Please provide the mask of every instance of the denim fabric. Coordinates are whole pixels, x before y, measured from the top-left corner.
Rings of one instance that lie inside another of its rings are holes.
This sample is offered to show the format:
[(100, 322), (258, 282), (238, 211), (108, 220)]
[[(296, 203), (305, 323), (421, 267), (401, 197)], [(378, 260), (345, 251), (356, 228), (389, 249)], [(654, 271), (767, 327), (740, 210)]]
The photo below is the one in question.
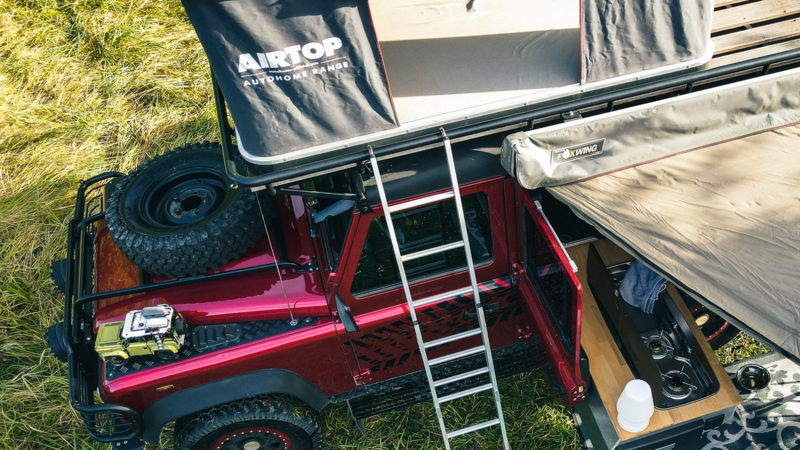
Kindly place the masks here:
[(624, 277), (620, 285), (619, 291), (625, 301), (630, 304), (639, 308), (644, 312), (652, 315), (654, 304), (659, 295), (666, 287), (666, 279), (649, 268), (637, 260), (633, 262)]

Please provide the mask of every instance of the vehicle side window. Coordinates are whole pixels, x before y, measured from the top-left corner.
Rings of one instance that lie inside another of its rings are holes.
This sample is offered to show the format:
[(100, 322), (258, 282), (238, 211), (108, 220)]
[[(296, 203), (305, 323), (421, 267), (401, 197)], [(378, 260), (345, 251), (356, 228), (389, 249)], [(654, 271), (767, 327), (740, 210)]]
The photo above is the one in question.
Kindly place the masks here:
[[(455, 204), (453, 200), (443, 202), (393, 214), (393, 221), (402, 255), (412, 253), (461, 240)], [(386, 224), (385, 217), (378, 217), (371, 222), (350, 290), (354, 295), (396, 286), (400, 284), (400, 277)], [(462, 200), (473, 260), (476, 265), (491, 260), (493, 256), (491, 229), (487, 194), (477, 193), (462, 197)], [(466, 258), (462, 248), (410, 261), (404, 265), (410, 282), (436, 274), (466, 267)]]
[(553, 253), (549, 243), (542, 229), (531, 217), (530, 212), (524, 211), (525, 243), (525, 271), (529, 279), (535, 288), (552, 322), (558, 331), (566, 349), (572, 348), (572, 336), (574, 332), (572, 322), (573, 307), (572, 300), (573, 292), (564, 268)]
[(337, 267), (341, 259), (344, 242), (347, 236), (348, 229), (353, 216), (351, 209), (327, 218), (321, 223), (321, 229), (325, 242), (328, 254), (328, 258), (332, 269)]

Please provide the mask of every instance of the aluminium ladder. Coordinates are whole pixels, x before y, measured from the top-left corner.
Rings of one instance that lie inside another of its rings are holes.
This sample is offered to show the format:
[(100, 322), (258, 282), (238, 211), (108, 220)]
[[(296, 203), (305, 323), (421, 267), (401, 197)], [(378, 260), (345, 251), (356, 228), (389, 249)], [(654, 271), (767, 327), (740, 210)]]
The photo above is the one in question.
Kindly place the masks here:
[[(435, 410), (444, 440), (446, 450), (450, 450), (449, 442), (452, 438), (486, 428), (499, 425), (505, 450), (509, 450), (509, 446), (483, 308), (481, 302), (469, 241), (450, 141), (444, 130), (440, 129), (446, 154), (452, 187), (450, 191), (394, 205), (389, 207), (378, 167), (378, 162), (370, 146), (369, 150), (370, 160), (386, 221), (394, 253), (430, 389)], [(459, 241), (405, 255), (401, 254), (391, 214), (453, 198), (455, 202), (461, 236)], [(404, 263), (421, 258), (461, 248), (464, 248), (471, 284), (470, 286), (415, 301), (411, 295)], [(427, 342), (423, 340), (416, 313), (414, 308), (470, 293), (473, 294), (479, 324), (478, 328)], [(450, 432), (446, 430), (440, 404), (488, 390), (492, 390), (497, 410), (497, 418)], [(486, 359), (486, 367), (438, 380), (433, 379), (431, 367), (483, 352)], [(429, 360), (427, 351), (434, 347), (477, 335), (481, 335), (483, 345)], [(489, 374), (489, 383), (444, 396), (439, 397), (435, 388), (484, 374)]]

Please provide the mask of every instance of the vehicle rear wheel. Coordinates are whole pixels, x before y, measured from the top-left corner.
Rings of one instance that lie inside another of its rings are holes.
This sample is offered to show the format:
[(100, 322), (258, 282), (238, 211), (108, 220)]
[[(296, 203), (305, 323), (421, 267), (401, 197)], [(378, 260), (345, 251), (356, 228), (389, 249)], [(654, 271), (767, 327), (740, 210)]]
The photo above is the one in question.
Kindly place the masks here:
[[(248, 249), (254, 246), (265, 231), (255, 193), (245, 188), (231, 189), (228, 185), (219, 144), (206, 142), (173, 149), (146, 162), (121, 179), (109, 197), (106, 219), (111, 236), (123, 252), (138, 266), (153, 274), (175, 277), (184, 277), (198, 275), (237, 258)], [(266, 221), (274, 214), (274, 202), (262, 202)]]
[(684, 300), (698, 326), (713, 350), (717, 350), (732, 340), (739, 334), (740, 330), (721, 317), (714, 313), (706, 307), (693, 299), (682, 293), (681, 293)]
[(322, 437), (321, 428), (318, 413), (307, 405), (291, 397), (265, 395), (233, 402), (205, 410), (180, 419), (176, 422), (175, 439), (175, 450), (321, 450)]

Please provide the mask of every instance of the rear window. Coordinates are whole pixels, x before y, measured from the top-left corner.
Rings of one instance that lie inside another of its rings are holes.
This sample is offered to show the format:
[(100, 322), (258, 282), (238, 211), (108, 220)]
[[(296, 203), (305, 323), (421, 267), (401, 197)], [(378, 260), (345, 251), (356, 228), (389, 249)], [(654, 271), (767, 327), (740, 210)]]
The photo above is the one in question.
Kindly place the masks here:
[[(455, 204), (453, 200), (443, 202), (393, 214), (393, 221), (402, 255), (412, 253), (461, 240)], [(375, 291), (400, 285), (400, 277), (384, 216), (373, 220), (370, 224), (364, 247), (361, 254), (351, 288), (353, 294), (367, 294)], [(487, 194), (477, 193), (462, 197), (463, 204), (473, 261), (476, 265), (490, 261), (493, 257), (492, 237)], [(461, 248), (411, 261), (405, 264), (409, 282), (466, 267), (466, 255)]]
[(573, 325), (573, 289), (569, 278), (566, 273), (567, 269), (561, 264), (553, 250), (553, 244), (547, 239), (543, 230), (531, 217), (530, 213), (526, 212), (524, 217), (525, 237), (525, 264), (528, 277), (535, 288), (552, 322), (555, 326), (566, 349), (574, 348), (572, 337), (575, 332)]

